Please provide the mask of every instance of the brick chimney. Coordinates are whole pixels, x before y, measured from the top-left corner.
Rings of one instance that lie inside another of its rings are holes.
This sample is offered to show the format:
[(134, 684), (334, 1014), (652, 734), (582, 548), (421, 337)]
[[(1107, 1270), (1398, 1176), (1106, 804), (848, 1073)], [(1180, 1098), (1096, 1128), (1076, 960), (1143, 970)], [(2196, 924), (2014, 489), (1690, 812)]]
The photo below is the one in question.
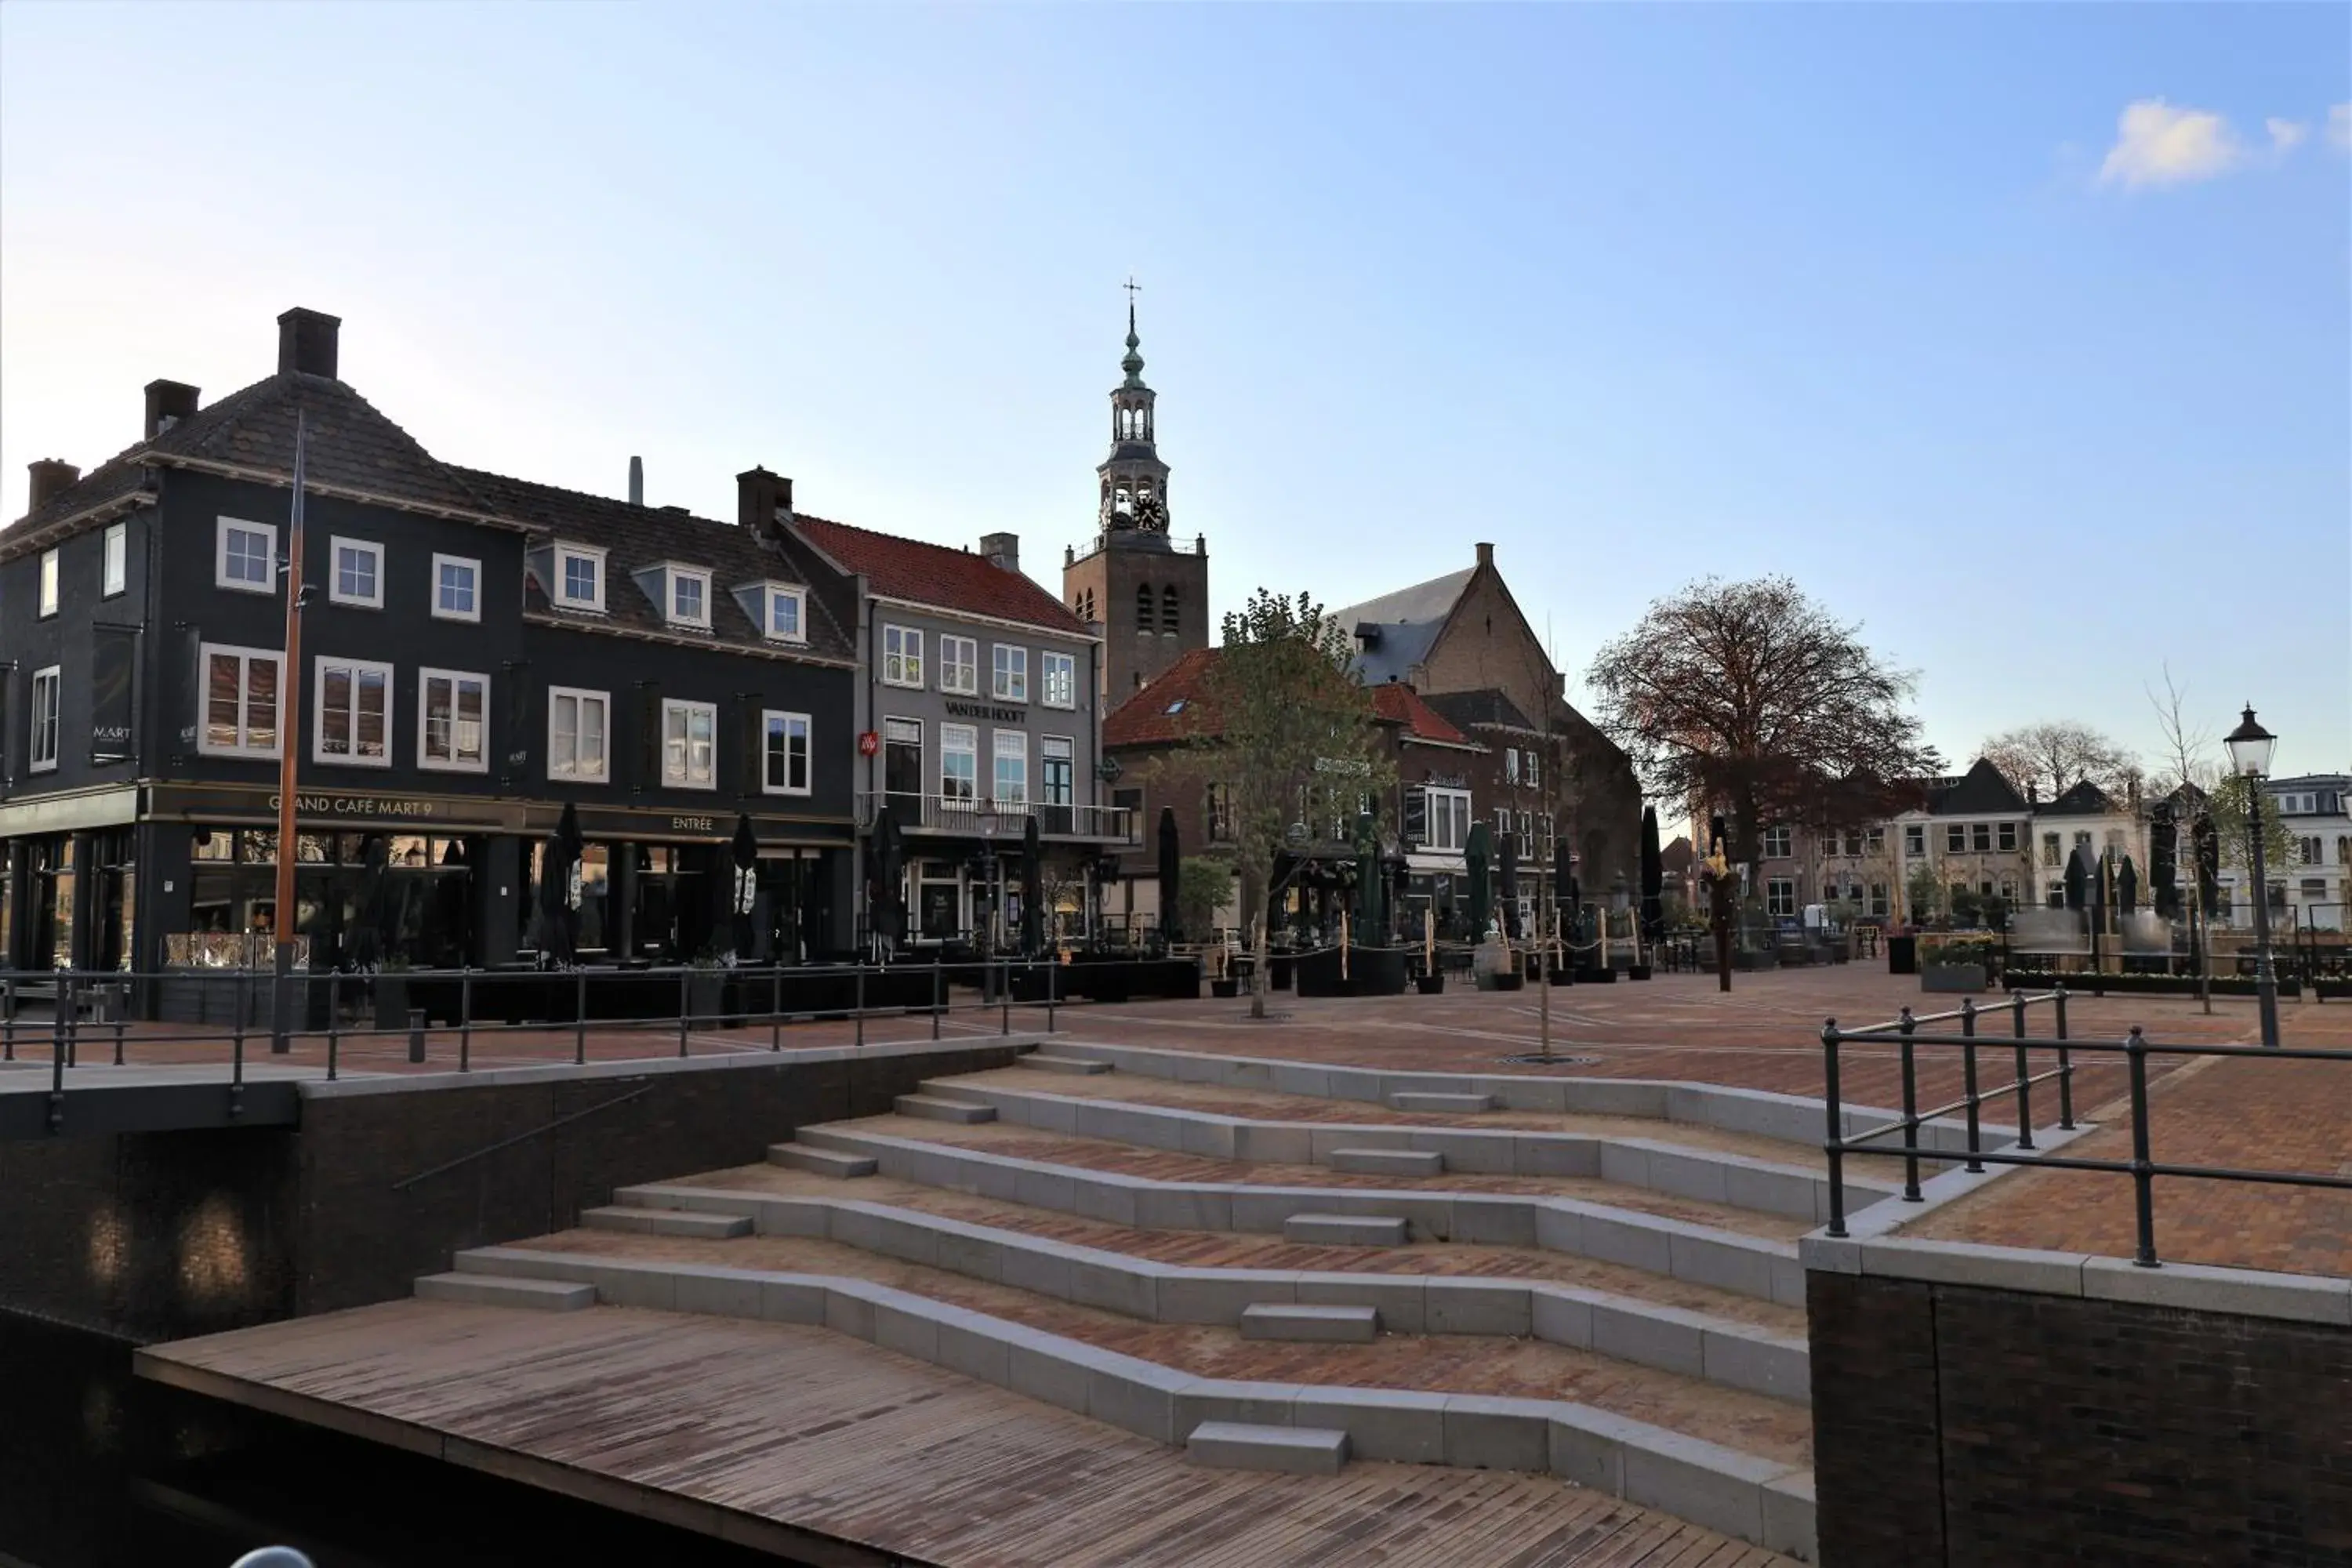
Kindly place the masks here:
[(332, 379), (337, 377), (339, 318), (306, 309), (293, 308), (278, 318), (280, 330), (278, 372), (311, 374)]
[(1017, 574), (1020, 570), (1018, 553), (1018, 535), (1011, 532), (999, 532), (982, 536), (980, 542), (980, 552), (989, 563), (1003, 570)]
[(1491, 567), (1493, 563), (1494, 545), (1490, 542), (1477, 542), (1475, 547), (1476, 554), (1476, 562), (1479, 567)]
[(39, 459), (28, 464), (29, 479), (27, 514), (37, 511), (79, 479), (81, 471), (74, 465), (58, 459)]
[(159, 378), (145, 386), (144, 439), (151, 440), (173, 425), (190, 417), (198, 410), (200, 393), (196, 386)]
[(777, 475), (760, 466), (737, 475), (739, 492), (738, 524), (765, 538), (777, 538), (793, 519), (793, 480), (788, 477)]

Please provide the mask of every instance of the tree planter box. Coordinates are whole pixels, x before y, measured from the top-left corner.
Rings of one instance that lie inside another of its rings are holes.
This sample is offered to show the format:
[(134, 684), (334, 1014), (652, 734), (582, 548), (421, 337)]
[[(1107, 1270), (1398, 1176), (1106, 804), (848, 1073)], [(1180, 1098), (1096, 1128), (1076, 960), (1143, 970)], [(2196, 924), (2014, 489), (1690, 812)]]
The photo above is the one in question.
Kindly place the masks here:
[(1626, 972), (1627, 979), (1633, 981), (1649, 981), (1653, 974), (1653, 966), (1648, 963), (1635, 963), (1629, 966)]
[(1401, 995), (1406, 987), (1406, 955), (1403, 952), (1357, 950), (1349, 954), (1345, 979), (1341, 977), (1339, 952), (1324, 952), (1302, 957), (1297, 961), (1295, 980), (1300, 996)]
[(1497, 991), (1518, 991), (1524, 988), (1524, 974), (1517, 970), (1497, 971), (1490, 976), (1491, 988)]
[(1415, 979), (1415, 988), (1420, 994), (1432, 995), (1443, 994), (1444, 986), (1444, 975), (1441, 973), (1418, 975)]
[(688, 987), (688, 1016), (696, 1021), (716, 1020), (724, 1010), (725, 976), (717, 971), (691, 974)]
[(1921, 968), (1921, 988), (1923, 993), (1938, 994), (1971, 994), (1982, 992), (1988, 985), (1987, 966), (1981, 963), (1949, 964), (1930, 963)]
[(404, 1029), (408, 1026), (410, 1005), (410, 985), (404, 976), (378, 974), (371, 984), (374, 1027), (380, 1030)]
[(1213, 979), (1209, 983), (1213, 997), (1220, 999), (1235, 999), (1239, 993), (1239, 983), (1236, 978)]
[(1577, 969), (1574, 975), (1576, 983), (1591, 984), (1603, 984), (1615, 983), (1616, 972), (1613, 968), (1587, 966)]
[(1732, 967), (1738, 971), (1757, 971), (1776, 969), (1779, 965), (1778, 955), (1773, 949), (1734, 951)]

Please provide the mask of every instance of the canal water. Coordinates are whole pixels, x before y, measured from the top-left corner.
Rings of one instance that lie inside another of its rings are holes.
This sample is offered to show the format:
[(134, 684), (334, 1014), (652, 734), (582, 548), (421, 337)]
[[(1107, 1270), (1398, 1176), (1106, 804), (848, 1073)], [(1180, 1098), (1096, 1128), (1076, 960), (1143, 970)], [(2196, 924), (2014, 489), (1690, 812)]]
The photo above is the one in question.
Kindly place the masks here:
[(242, 1411), (133, 1377), (129, 1347), (110, 1340), (0, 1313), (0, 1568), (226, 1568), (244, 1552), (267, 1544), (294, 1545), (322, 1568), (467, 1568), (554, 1563), (776, 1568), (779, 1560), (376, 1446)]

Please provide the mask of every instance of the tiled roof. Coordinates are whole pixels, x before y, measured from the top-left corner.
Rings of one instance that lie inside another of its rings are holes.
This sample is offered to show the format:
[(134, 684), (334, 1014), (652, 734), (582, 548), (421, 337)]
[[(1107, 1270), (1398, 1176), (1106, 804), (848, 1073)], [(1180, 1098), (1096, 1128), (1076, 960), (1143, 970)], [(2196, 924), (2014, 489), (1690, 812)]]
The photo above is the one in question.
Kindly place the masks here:
[(1046, 628), (1068, 635), (1086, 637), (1087, 628), (1058, 599), (1024, 574), (998, 567), (973, 552), (803, 516), (795, 518), (793, 527), (842, 569), (866, 576), (872, 593), (887, 597)]
[(1370, 647), (1359, 647), (1354, 666), (1369, 685), (1407, 679), (1413, 665), (1423, 660), (1476, 571), (1474, 566), (1330, 612), (1330, 616), (1353, 641), (1360, 626), (1377, 627), (1379, 637)]
[[(602, 616), (556, 607), (536, 575), (527, 580), (525, 607), (529, 612), (582, 623), (750, 645), (772, 652), (793, 647), (767, 640), (731, 592), (745, 584), (768, 580), (808, 585), (806, 652), (827, 658), (853, 658), (856, 644), (825, 594), (835, 574), (796, 542), (778, 544), (732, 524), (474, 469), (454, 470), (499, 514), (527, 526), (535, 545), (559, 539), (606, 551), (605, 611)], [(632, 575), (664, 562), (712, 571), (710, 632), (674, 626)]]
[(1208, 676), (1222, 650), (1215, 648), (1195, 648), (1181, 655), (1175, 663), (1103, 720), (1101, 742), (1105, 748), (1174, 743), (1196, 735), (1215, 733), (1219, 726), (1205, 698)]
[(2091, 781), (2084, 780), (2071, 787), (2051, 802), (2035, 807), (2037, 816), (2095, 816), (2111, 814), (2116, 808), (2108, 796)]
[[(1223, 650), (1217, 647), (1189, 650), (1156, 679), (1127, 700), (1103, 721), (1103, 743), (1106, 747), (1169, 744), (1197, 736), (1216, 734), (1221, 724), (1212, 699), (1210, 676)], [(1400, 725), (1413, 738), (1432, 742), (1465, 745), (1474, 743), (1412, 689), (1400, 683), (1370, 688), (1376, 720)]]
[(1474, 726), (1492, 726), (1535, 731), (1536, 724), (1500, 689), (1491, 688), (1458, 692), (1427, 694), (1426, 701), (1459, 728), (1466, 730)]
[(2029, 810), (2026, 801), (1992, 763), (1980, 757), (1966, 773), (1955, 779), (1938, 780), (1929, 790), (1927, 810), (1937, 816), (1979, 815), (2009, 812), (2023, 815)]
[(316, 489), (362, 495), (437, 512), (483, 516), (492, 510), (464, 480), (348, 385), (332, 378), (283, 371), (219, 399), (152, 439), (134, 445), (72, 484), (0, 536), (0, 549), (11, 553), (56, 524), (66, 523), (138, 488), (142, 466), (214, 466), (290, 481), (298, 411), (307, 424), (306, 478)]
[(1419, 740), (1460, 745), (1473, 744), (1465, 735), (1410, 686), (1396, 681), (1371, 687), (1375, 712), (1381, 720), (1402, 725), (1407, 733)]

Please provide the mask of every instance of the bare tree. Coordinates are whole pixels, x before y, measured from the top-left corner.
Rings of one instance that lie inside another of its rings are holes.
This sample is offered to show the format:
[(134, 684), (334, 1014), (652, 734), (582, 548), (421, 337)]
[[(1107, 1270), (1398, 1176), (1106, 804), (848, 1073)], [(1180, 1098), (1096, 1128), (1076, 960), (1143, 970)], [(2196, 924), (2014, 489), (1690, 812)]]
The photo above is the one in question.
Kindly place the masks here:
[(1763, 826), (1777, 821), (1869, 820), (1886, 809), (1877, 795), (1895, 793), (1902, 780), (1941, 765), (1904, 704), (1915, 686), (1912, 675), (1885, 667), (1858, 637), (1859, 626), (1839, 623), (1784, 576), (1728, 584), (1710, 577), (1652, 605), (1637, 626), (1601, 647), (1588, 679), (1598, 699), (1597, 722), (1633, 759), (1654, 795), (1725, 805), (1733, 860), (1758, 865)]
[(2086, 780), (2111, 795), (2122, 790), (2141, 773), (2137, 761), (2126, 749), (2085, 723), (2071, 719), (2028, 723), (1989, 738), (1979, 752), (2021, 794), (2038, 793), (2042, 800), (2053, 800)]
[(2167, 662), (2162, 670), (2165, 691), (2160, 698), (2151, 687), (2146, 690), (2157, 713), (2165, 742), (2154, 794), (2168, 796), (2185, 784), (2208, 793), (2218, 780), (2220, 771), (2212, 759), (2214, 738), (2211, 728), (2197, 724), (2185, 714), (2187, 689), (2175, 683)]

